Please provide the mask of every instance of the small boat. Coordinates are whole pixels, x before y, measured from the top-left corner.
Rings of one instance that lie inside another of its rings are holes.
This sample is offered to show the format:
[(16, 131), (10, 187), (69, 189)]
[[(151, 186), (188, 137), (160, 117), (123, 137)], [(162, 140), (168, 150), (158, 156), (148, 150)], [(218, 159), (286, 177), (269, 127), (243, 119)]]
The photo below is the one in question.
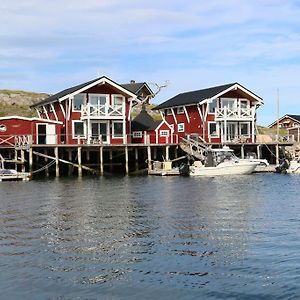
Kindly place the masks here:
[(242, 175), (254, 173), (255, 168), (261, 163), (257, 161), (250, 161), (246, 159), (242, 160), (238, 158), (234, 155), (233, 150), (227, 147), (223, 147), (222, 149), (210, 149), (207, 153), (206, 158), (204, 162), (199, 161), (195, 161), (189, 168), (182, 164), (179, 169), (179, 170), (182, 175), (199, 176), (208, 176), (231, 175)]
[(31, 180), (31, 174), (26, 172), (19, 172), (13, 169), (8, 169), (4, 167), (4, 161), (5, 161), (1, 155), (0, 156), (0, 182), (3, 181), (23, 181), (27, 181)]

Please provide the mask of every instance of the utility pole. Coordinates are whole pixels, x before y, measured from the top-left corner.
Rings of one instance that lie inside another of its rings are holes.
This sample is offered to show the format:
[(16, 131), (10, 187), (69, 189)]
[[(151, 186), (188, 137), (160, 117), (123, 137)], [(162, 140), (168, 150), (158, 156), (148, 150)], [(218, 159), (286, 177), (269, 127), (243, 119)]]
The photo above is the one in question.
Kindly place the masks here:
[(279, 140), (279, 87), (277, 90), (277, 134), (276, 139), (278, 143)]

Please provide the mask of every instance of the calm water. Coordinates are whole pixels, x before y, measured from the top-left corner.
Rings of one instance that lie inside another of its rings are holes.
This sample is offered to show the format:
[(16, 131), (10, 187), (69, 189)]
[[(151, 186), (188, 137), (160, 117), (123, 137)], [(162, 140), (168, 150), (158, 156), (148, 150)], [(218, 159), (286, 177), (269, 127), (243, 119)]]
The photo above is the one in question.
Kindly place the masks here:
[(223, 178), (184, 178), (136, 177), (67, 179), (25, 182), (1, 183), (0, 188), (0, 299), (300, 299), (300, 176), (268, 174)]

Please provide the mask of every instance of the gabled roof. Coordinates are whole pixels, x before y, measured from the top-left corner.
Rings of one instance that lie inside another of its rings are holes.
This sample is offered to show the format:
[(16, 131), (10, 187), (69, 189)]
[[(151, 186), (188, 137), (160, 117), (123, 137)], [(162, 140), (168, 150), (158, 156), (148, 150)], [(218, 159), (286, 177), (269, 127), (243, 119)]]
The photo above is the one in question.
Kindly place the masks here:
[(156, 121), (149, 115), (144, 106), (143, 107), (141, 111), (133, 120), (131, 124), (132, 131), (141, 131), (154, 130), (159, 126), (162, 121)]
[[(278, 120), (278, 122), (279, 122), (285, 118), (287, 117), (299, 123), (300, 125), (300, 115), (287, 114), (285, 115)], [(269, 128), (273, 126), (277, 123), (277, 120), (275, 121), (267, 127), (269, 127)]]
[(138, 94), (143, 87), (146, 87), (151, 95), (153, 95), (153, 93), (152, 91), (146, 82), (142, 82), (138, 83), (132, 82), (133, 83), (125, 84), (121, 84), (121, 86), (135, 94), (138, 95)]
[(257, 101), (261, 104), (263, 104), (262, 98), (256, 95), (238, 83), (231, 83), (219, 86), (212, 87), (204, 89), (188, 92), (183, 93), (179, 94), (154, 108), (156, 110), (173, 107), (185, 105), (190, 105), (199, 103), (207, 101), (214, 98), (219, 97), (224, 94), (232, 90), (239, 89), (248, 94)]
[(61, 100), (66, 97), (86, 87), (87, 88), (102, 82), (105, 81), (114, 85), (118, 87), (132, 97), (136, 96), (136, 94), (115, 82), (105, 76), (103, 76), (84, 83), (68, 88), (49, 97), (41, 101), (30, 106), (32, 108), (44, 105), (46, 105), (53, 102)]

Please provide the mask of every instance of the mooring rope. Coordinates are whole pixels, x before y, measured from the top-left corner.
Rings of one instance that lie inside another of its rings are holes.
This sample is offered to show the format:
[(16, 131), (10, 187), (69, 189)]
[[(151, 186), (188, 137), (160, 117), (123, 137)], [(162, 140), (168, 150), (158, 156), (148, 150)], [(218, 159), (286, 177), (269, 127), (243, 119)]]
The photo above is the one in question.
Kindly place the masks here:
[(42, 171), (50, 167), (56, 163), (55, 159), (54, 161), (53, 159), (51, 162), (37, 170), (33, 171), (32, 174), (35, 173), (41, 172)]

